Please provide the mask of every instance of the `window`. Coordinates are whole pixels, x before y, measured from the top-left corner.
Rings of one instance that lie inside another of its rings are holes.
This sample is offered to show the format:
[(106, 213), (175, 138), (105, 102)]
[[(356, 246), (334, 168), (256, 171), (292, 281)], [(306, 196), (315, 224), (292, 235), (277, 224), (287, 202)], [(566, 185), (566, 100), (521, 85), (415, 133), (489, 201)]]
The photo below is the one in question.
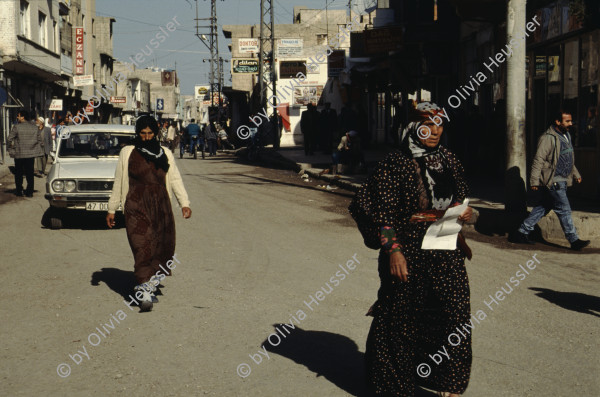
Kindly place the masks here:
[(47, 48), (47, 30), (46, 19), (46, 15), (41, 12), (39, 12), (38, 24), (39, 38), (39, 44)]
[(30, 33), (29, 20), (29, 5), (27, 1), (21, 0), (20, 3), (20, 34), (28, 38), (29, 38)]

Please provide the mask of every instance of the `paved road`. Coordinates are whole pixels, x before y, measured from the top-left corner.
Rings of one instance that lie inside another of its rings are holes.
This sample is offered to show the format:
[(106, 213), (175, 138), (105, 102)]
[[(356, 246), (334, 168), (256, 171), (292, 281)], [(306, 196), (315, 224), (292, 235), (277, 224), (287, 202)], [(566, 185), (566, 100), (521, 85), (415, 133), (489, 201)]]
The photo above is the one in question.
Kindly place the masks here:
[[(375, 299), (378, 286), (375, 251), (366, 249), (346, 210), (350, 195), (342, 191), (324, 192), (316, 181), (304, 182), (293, 172), (253, 167), (223, 156), (205, 160), (177, 160), (192, 202), (193, 217), (185, 221), (176, 209), (178, 262), (174, 276), (166, 280), (160, 302), (150, 314), (130, 310), (122, 300), (132, 273), (132, 259), (124, 228), (106, 230), (102, 215), (78, 217), (60, 231), (45, 229), (39, 223), (47, 207), (37, 178), (39, 193), (32, 199), (16, 199), (4, 192), (11, 187), (10, 178), (3, 178), (0, 196), (0, 238), (2, 242), (0, 327), (3, 337), (0, 394), (10, 396), (102, 396), (125, 395), (168, 396), (330, 396), (363, 395), (362, 358), (371, 318), (363, 316)], [(470, 241), (475, 257), (468, 265), (474, 315), (479, 309), (480, 323), (474, 327), (474, 360), (471, 384), (465, 396), (595, 396), (599, 389), (598, 329), (600, 312), (598, 252), (576, 254), (541, 246), (525, 250), (476, 236)], [(539, 262), (526, 278), (496, 305), (489, 299), (535, 255)], [(59, 378), (56, 367), (63, 363), (70, 365), (70, 377)], [(317, 294), (324, 287), (329, 293)]]

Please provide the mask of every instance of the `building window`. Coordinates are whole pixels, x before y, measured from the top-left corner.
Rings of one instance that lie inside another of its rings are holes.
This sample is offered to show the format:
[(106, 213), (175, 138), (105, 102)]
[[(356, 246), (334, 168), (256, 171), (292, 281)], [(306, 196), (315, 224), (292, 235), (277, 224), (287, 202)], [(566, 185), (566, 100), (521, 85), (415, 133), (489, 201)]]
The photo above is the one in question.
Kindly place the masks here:
[(20, 34), (26, 37), (26, 38), (30, 38), (29, 36), (30, 32), (29, 19), (29, 4), (27, 1), (21, 0), (20, 3)]
[(46, 19), (46, 15), (41, 12), (39, 12), (38, 26), (39, 36), (39, 44), (46, 48), (47, 48), (47, 30)]

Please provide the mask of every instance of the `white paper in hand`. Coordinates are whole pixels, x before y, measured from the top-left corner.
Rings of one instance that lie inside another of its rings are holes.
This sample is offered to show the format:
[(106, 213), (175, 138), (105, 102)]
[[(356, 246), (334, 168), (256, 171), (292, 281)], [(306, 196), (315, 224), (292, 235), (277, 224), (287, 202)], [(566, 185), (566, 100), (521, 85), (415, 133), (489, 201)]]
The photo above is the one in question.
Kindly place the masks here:
[(461, 205), (453, 207), (447, 209), (443, 217), (431, 225), (427, 230), (420, 249), (441, 250), (453, 250), (457, 248), (457, 240), (458, 234), (462, 228), (462, 222), (457, 219), (468, 207), (469, 200), (465, 199)]

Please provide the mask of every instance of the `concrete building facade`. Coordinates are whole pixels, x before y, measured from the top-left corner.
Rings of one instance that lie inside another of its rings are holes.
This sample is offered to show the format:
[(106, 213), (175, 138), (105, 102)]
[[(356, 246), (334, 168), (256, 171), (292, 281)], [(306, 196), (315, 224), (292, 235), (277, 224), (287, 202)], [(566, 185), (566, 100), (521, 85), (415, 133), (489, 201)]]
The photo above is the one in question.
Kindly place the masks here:
[[(339, 112), (343, 104), (333, 77), (338, 75), (330, 73), (329, 58), (321, 55), (328, 46), (332, 49), (342, 51), (341, 64), (345, 66), (345, 61), (349, 55), (350, 35), (343, 33), (350, 22), (345, 10), (313, 10), (295, 6), (293, 23), (275, 25), (275, 69), (277, 92), (270, 92), (267, 107), (271, 108), (277, 99), (278, 111), (282, 117), (283, 127), (280, 146), (293, 146), (303, 143), (302, 134), (299, 124), (301, 116), (308, 103), (320, 105), (327, 101)], [(253, 116), (255, 121), (258, 112), (265, 113), (263, 109), (254, 110), (254, 114), (250, 114), (250, 98), (255, 95), (258, 82), (258, 68), (253, 74), (252, 61), (258, 62), (258, 39), (260, 32), (260, 25), (225, 25), (223, 29), (225, 37), (231, 39), (232, 71), (231, 104), (231, 123), (232, 131), (245, 124), (254, 127), (248, 116)], [(362, 29), (359, 16), (352, 13), (352, 17), (355, 21), (354, 30)], [(329, 98), (322, 94), (329, 87)]]

